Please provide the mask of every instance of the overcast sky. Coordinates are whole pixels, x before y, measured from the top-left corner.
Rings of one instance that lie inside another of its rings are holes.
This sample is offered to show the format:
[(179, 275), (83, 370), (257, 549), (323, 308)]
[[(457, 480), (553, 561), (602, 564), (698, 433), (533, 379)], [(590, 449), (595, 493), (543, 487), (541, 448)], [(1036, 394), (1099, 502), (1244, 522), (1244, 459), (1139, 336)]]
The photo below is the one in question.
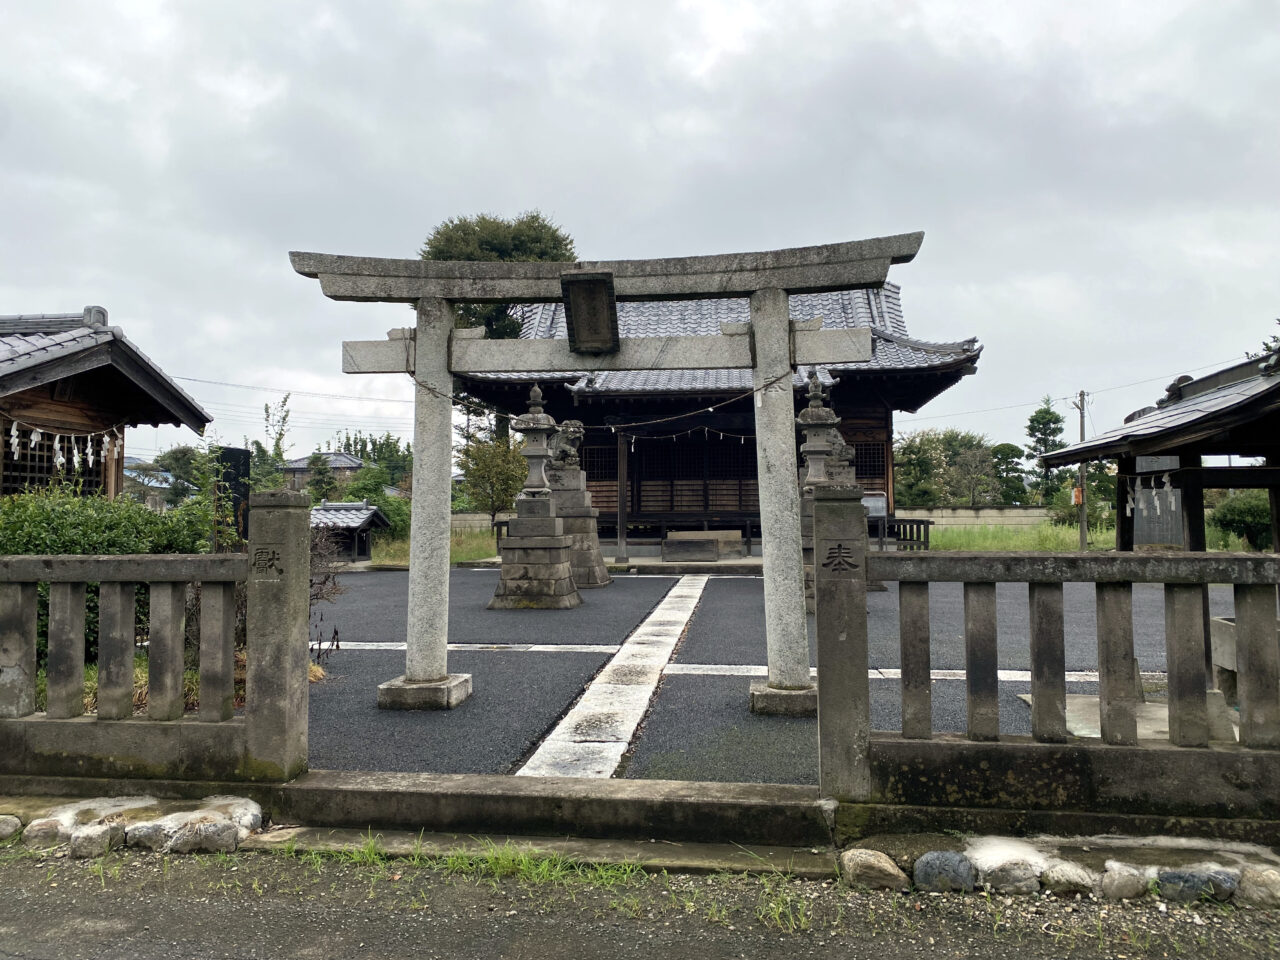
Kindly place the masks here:
[[(913, 336), (941, 341), (977, 336), (986, 347), (976, 374), (898, 425), (900, 430), (953, 425), (1018, 443), (1038, 398), (1092, 391), (1090, 435), (1158, 397), (1171, 379), (1236, 361), (1273, 331), (1280, 312), (1280, 5), (1258, 2), (801, 2), (769, 3), (367, 2), (49, 2), (0, 5), (0, 313), (69, 312), (94, 303), (215, 416), (211, 434), (226, 444), (262, 434), (261, 405), (292, 389), (292, 455), (302, 455), (344, 426), (411, 435), (406, 377), (342, 375), (340, 340), (378, 338), (413, 319), (407, 306), (331, 302), (289, 267), (288, 250), (412, 258), (433, 226), (451, 215), (541, 209), (571, 233), (584, 259), (636, 258), (773, 249), (923, 230), (927, 237), (915, 262), (893, 268)], [(130, 451), (144, 455), (193, 436), (185, 430), (145, 428), (131, 432)]]

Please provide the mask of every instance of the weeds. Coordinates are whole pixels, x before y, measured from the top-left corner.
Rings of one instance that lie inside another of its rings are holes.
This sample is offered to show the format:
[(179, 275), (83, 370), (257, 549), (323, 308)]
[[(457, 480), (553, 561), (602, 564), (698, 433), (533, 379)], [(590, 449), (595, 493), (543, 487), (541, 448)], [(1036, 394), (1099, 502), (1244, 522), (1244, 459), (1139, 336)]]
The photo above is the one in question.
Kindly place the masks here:
[(765, 926), (791, 933), (809, 930), (813, 921), (812, 907), (792, 889), (788, 878), (781, 876), (761, 875), (760, 880), (763, 889), (756, 910), (756, 918)]

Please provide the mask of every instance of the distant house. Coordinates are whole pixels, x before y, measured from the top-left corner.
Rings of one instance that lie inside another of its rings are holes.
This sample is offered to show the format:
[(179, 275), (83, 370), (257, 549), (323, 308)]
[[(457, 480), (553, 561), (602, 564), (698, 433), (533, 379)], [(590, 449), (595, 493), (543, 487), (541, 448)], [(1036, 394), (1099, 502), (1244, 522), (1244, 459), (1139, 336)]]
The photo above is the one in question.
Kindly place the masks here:
[(15, 493), (62, 478), (79, 482), (84, 492), (117, 496), (124, 485), (124, 428), (146, 424), (186, 425), (200, 435), (213, 418), (115, 327), (107, 324), (107, 310), (91, 305), (79, 314), (0, 315), (0, 494)]
[(379, 508), (371, 505), (366, 501), (346, 503), (333, 503), (325, 500), (312, 508), (310, 522), (313, 529), (326, 529), (339, 545), (339, 559), (349, 561), (369, 560), (371, 556), (371, 542), (374, 531), (390, 527), (389, 521)]
[(328, 464), (335, 480), (341, 488), (354, 479), (355, 474), (366, 465), (363, 460), (347, 453), (335, 451), (317, 451), (306, 456), (286, 461), (282, 471), (284, 475), (286, 489), (299, 491), (305, 490), (313, 472), (309, 464), (312, 457), (318, 455)]

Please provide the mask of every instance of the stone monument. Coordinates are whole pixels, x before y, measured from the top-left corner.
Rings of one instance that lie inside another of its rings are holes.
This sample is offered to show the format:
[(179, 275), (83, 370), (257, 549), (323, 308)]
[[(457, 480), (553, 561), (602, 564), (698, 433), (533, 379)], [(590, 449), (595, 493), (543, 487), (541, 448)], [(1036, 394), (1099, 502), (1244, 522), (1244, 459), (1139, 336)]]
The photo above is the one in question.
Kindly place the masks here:
[(560, 424), (559, 429), (551, 438), (551, 456), (547, 472), (555, 516), (563, 520), (564, 533), (572, 539), (569, 559), (573, 580), (579, 589), (603, 587), (612, 583), (599, 546), (597, 527), (598, 510), (592, 506), (591, 495), (586, 486), (586, 475), (580, 464), (578, 449), (585, 433), (582, 421), (568, 420)]
[(529, 412), (511, 420), (511, 428), (526, 437), (522, 452), (528, 461), (529, 471), (524, 486), (516, 501), (517, 516), (509, 524), (509, 534), (502, 540), (500, 580), (494, 596), (488, 605), (488, 609), (569, 609), (579, 606), (582, 602), (572, 575), (570, 554), (573, 538), (565, 533), (564, 521), (557, 515), (546, 469), (550, 454), (548, 439), (556, 430), (556, 422), (542, 407), (542, 392), (535, 383), (530, 392)]

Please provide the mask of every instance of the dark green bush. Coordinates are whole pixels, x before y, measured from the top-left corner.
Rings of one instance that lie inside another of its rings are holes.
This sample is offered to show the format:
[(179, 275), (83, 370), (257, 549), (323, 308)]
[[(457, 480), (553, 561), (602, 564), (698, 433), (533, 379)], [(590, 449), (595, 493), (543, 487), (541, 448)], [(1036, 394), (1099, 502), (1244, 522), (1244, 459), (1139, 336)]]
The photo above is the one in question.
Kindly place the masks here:
[[(0, 498), (0, 555), (59, 554), (96, 555), (192, 553), (208, 553), (213, 516), (207, 502), (192, 500), (161, 515), (128, 498), (109, 500), (101, 496), (80, 496), (70, 484), (56, 484), (48, 488)], [(90, 662), (96, 659), (98, 628), (98, 584), (90, 584), (86, 598), (86, 656)], [(38, 653), (41, 665), (45, 661), (47, 646), (48, 604), (48, 584), (39, 584)], [(140, 623), (145, 624), (148, 602), (146, 586), (139, 586), (136, 606)]]
[(1271, 512), (1268, 494), (1264, 489), (1236, 491), (1228, 496), (1213, 510), (1210, 520), (1215, 527), (1243, 538), (1254, 550), (1271, 550)]

